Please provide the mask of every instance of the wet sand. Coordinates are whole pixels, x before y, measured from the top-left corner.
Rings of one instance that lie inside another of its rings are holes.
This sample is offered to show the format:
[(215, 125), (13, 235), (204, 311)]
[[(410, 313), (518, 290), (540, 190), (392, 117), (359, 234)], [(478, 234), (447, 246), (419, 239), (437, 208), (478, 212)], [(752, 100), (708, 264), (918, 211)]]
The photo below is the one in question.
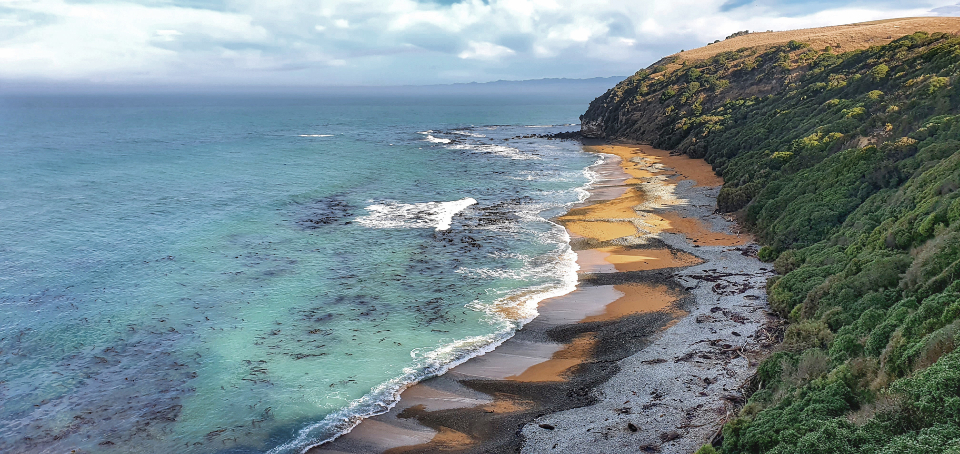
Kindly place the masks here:
[[(556, 220), (569, 230), (580, 267), (580, 281), (575, 292), (541, 302), (538, 316), (492, 352), (465, 362), (439, 377), (426, 380), (403, 391), (399, 404), (388, 413), (364, 420), (355, 430), (328, 444), (312, 449), (310, 453), (375, 452), (405, 453), (426, 452), (546, 452), (564, 444), (550, 437), (569, 438), (570, 433), (561, 433), (564, 412), (593, 408), (606, 402), (596, 391), (623, 372), (623, 363), (642, 353), (704, 303), (697, 295), (698, 278), (680, 279), (676, 276), (688, 270), (712, 266), (714, 270), (701, 272), (708, 281), (723, 264), (718, 260), (731, 253), (750, 261), (749, 237), (738, 233), (732, 223), (712, 213), (721, 180), (705, 162), (638, 145), (605, 145), (586, 149), (612, 156), (595, 170), (601, 177), (584, 203)], [(593, 451), (571, 439), (567, 452), (609, 452), (598, 447)], [(584, 423), (610, 416), (605, 413), (576, 416)], [(696, 446), (706, 441), (700, 431), (689, 437)], [(662, 452), (679, 452), (660, 442)], [(712, 426), (719, 426), (722, 416), (715, 416)], [(534, 422), (553, 417), (552, 422)], [(760, 307), (764, 301), (751, 300)]]

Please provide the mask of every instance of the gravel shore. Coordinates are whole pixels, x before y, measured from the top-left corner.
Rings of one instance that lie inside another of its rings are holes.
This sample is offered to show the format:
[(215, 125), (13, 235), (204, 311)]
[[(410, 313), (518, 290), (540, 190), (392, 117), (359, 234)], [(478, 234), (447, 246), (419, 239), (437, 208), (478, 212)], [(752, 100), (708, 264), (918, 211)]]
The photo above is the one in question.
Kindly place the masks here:
[[(674, 249), (684, 251), (703, 259), (704, 263), (677, 271), (671, 278), (693, 294), (694, 302), (687, 307), (689, 314), (652, 338), (650, 344), (637, 353), (618, 362), (619, 372), (596, 389), (597, 403), (540, 417), (523, 428), (523, 453), (643, 452), (691, 453), (710, 440), (733, 409), (745, 400), (740, 387), (753, 375), (758, 360), (773, 341), (764, 329), (770, 325), (764, 287), (766, 279), (771, 275), (770, 267), (755, 258), (756, 246), (749, 243), (742, 246), (696, 246), (680, 233), (657, 233), (651, 235)], [(671, 196), (691, 202), (680, 207), (646, 209), (678, 209), (683, 215), (709, 221), (714, 230), (733, 234), (736, 225), (711, 212), (718, 188), (693, 188), (691, 182), (680, 182)], [(634, 242), (650, 241), (651, 237), (639, 237)]]
[(310, 453), (387, 452), (392, 454), (446, 452), (471, 453), (600, 453), (623, 452), (690, 453), (711, 440), (726, 418), (746, 399), (742, 388), (754, 372), (758, 361), (774, 343), (764, 287), (772, 268), (756, 259), (757, 248), (733, 221), (714, 212), (721, 181), (705, 162), (638, 145), (604, 145), (587, 149), (612, 156), (595, 170), (601, 176), (585, 203), (556, 220), (569, 230), (581, 269), (578, 288), (570, 294), (541, 302), (540, 315), (494, 351), (470, 360), (445, 374), (409, 387), (391, 412), (365, 420), (352, 432)]

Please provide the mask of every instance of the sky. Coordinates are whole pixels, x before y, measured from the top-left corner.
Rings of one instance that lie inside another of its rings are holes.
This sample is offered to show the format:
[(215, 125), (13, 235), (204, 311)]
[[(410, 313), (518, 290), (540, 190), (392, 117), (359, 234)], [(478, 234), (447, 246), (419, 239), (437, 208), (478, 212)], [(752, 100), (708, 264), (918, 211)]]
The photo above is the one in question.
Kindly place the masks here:
[(960, 15), (958, 0), (857, 1), (837, 0), (421, 0), (0, 0), (0, 86), (76, 84), (98, 86), (253, 86), (268, 87), (417, 85), (550, 78), (585, 78), (629, 75), (666, 55), (707, 44), (739, 30), (785, 30), (908, 16)]

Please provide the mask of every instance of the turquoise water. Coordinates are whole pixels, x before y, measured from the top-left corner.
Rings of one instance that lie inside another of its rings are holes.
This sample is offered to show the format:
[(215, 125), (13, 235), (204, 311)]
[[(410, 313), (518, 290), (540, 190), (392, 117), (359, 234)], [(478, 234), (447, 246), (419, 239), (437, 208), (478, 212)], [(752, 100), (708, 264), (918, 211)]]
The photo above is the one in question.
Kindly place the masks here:
[(495, 346), (534, 313), (537, 300), (572, 289), (575, 267), (564, 230), (547, 220), (581, 198), (595, 159), (573, 143), (524, 136), (570, 130), (590, 99), (496, 98), (127, 96), (7, 97), (0, 105), (0, 452), (296, 452), (350, 429), (360, 417), (385, 411), (403, 387)]

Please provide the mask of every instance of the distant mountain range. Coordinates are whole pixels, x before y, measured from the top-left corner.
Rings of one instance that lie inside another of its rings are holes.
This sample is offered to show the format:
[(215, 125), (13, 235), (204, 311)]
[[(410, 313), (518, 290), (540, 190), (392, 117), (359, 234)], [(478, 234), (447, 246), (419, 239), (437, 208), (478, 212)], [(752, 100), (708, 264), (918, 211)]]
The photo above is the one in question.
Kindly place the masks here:
[(361, 90), (365, 92), (374, 93), (419, 94), (428, 95), (432, 94), (441, 95), (459, 94), (466, 95), (516, 95), (527, 94), (564, 95), (597, 97), (603, 94), (609, 89), (628, 77), (626, 76), (612, 76), (581, 79), (559, 78), (550, 78), (527, 80), (500, 80), (482, 83), (475, 82), (467, 83), (441, 84), (432, 85), (381, 87), (341, 87), (349, 91)]
[(500, 80), (483, 83), (474, 82), (468, 83), (459, 83), (443, 85), (431, 85), (434, 86), (491, 86), (504, 87), (508, 86), (512, 87), (549, 86), (554, 87), (560, 85), (574, 85), (583, 86), (596, 84), (605, 86), (609, 88), (611, 83), (615, 84), (627, 78), (629, 76), (612, 76), (608, 77), (598, 77), (581, 79), (563, 78), (550, 78), (523, 80)]
[(503, 80), (481, 83), (476, 82), (426, 85), (370, 86), (288, 86), (284, 87), (258, 86), (201, 86), (179, 85), (105, 85), (78, 83), (44, 83), (7, 81), (0, 85), (0, 94), (57, 93), (148, 94), (152, 93), (259, 94), (304, 94), (346, 96), (379, 95), (481, 95), (557, 94), (571, 95), (577, 97), (588, 96), (593, 99), (624, 80), (628, 76), (613, 76), (581, 79), (559, 78), (549, 78), (529, 80)]

